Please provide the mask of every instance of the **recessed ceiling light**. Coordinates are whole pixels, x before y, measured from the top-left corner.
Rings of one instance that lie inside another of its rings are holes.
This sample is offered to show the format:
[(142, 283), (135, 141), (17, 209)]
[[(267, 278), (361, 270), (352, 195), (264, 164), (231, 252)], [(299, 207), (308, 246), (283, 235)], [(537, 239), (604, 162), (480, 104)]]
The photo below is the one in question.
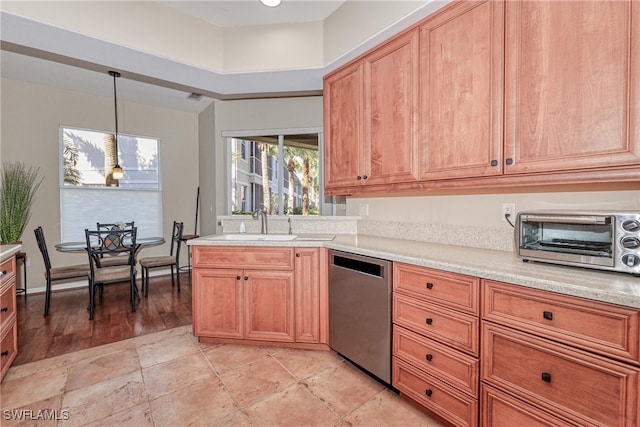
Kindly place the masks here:
[(276, 7), (280, 5), (281, 4), (281, 0), (260, 0), (260, 2), (264, 5), (268, 7)]

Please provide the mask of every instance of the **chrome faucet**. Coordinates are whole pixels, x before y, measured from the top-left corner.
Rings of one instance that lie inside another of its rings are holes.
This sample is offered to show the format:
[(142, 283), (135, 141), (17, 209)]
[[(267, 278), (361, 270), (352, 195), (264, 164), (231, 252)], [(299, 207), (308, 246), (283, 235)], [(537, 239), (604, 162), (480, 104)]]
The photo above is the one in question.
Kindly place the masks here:
[(252, 218), (257, 220), (260, 215), (262, 217), (261, 228), (261, 234), (268, 234), (268, 224), (266, 208), (262, 210), (255, 210), (252, 214)]
[(292, 233), (291, 221), (291, 217), (289, 215), (288, 220), (288, 234), (291, 235)]

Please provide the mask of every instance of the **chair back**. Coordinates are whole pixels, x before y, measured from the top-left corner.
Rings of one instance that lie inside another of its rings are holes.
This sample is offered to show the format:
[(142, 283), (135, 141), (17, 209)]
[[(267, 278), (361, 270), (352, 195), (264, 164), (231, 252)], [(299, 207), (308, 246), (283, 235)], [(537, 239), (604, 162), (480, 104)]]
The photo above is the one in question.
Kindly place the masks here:
[(135, 220), (130, 222), (112, 223), (99, 223), (101, 222), (96, 223), (96, 230), (100, 231), (107, 230), (114, 230), (122, 228), (125, 229), (130, 229), (134, 228), (135, 224)]
[(174, 221), (173, 224), (172, 239), (170, 249), (170, 255), (173, 256), (174, 254), (174, 247), (176, 251), (175, 254), (177, 262), (179, 257), (182, 240), (183, 222)]
[(34, 231), (38, 247), (42, 255), (46, 270), (47, 275), (52, 268), (44, 235), (42, 227), (38, 226)]
[(92, 275), (97, 268), (102, 268), (101, 262), (103, 257), (108, 256), (127, 256), (127, 264), (133, 269), (136, 263), (135, 258), (136, 248), (137, 227), (129, 229), (97, 230), (93, 231), (85, 229), (87, 250), (89, 255), (89, 261)]

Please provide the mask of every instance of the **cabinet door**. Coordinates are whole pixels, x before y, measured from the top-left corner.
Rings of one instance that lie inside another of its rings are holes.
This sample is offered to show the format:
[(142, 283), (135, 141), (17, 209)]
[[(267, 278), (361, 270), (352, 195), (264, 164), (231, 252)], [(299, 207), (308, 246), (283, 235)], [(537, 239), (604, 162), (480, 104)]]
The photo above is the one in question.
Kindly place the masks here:
[(244, 284), (245, 302), (244, 310), (245, 316), (245, 339), (290, 342), (295, 342), (294, 329), (294, 271), (245, 270), (243, 280)]
[(193, 272), (193, 325), (194, 335), (208, 337), (243, 338), (243, 316), (241, 300), (243, 300), (242, 271), (238, 270), (212, 269), (195, 268)]
[(320, 264), (319, 248), (296, 248), (295, 269), (295, 338), (296, 342), (301, 342), (318, 343), (320, 339)]
[(421, 62), (420, 77), (421, 169), (420, 178), (425, 180), (496, 175), (502, 174), (502, 138), (504, 3), (491, 1), (478, 2), (461, 2), (425, 22), (420, 28), (420, 54)]
[(506, 6), (506, 86), (505, 173), (552, 171), (636, 164), (640, 164), (640, 77), (640, 2), (634, 1), (508, 1)]
[(395, 38), (365, 57), (364, 64), (365, 98), (365, 134), (363, 155), (364, 170), (360, 173), (365, 184), (380, 184), (415, 181), (417, 177), (418, 162), (417, 154), (418, 56), (418, 30), (414, 30)]
[(362, 181), (356, 178), (361, 175), (361, 145), (363, 138), (363, 116), (364, 112), (363, 73), (362, 61), (342, 69), (324, 79), (324, 120), (325, 142), (325, 190), (334, 187), (359, 185)]

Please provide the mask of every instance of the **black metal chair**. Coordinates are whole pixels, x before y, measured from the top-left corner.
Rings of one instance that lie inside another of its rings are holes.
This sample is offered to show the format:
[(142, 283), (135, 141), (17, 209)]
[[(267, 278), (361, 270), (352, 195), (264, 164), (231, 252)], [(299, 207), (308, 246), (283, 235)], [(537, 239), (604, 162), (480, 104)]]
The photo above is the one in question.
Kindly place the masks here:
[(51, 289), (52, 282), (80, 278), (89, 278), (90, 270), (89, 264), (72, 265), (57, 267), (52, 267), (42, 227), (38, 226), (34, 231), (39, 249), (42, 254), (45, 267), (46, 288), (45, 299), (44, 316), (47, 316), (49, 312)]
[(166, 256), (146, 257), (139, 260), (140, 265), (142, 269), (141, 276), (142, 290), (144, 291), (145, 297), (148, 296), (149, 278), (149, 270), (153, 268), (170, 267), (171, 271), (172, 286), (174, 286), (174, 272), (177, 277), (177, 285), (178, 293), (180, 290), (180, 272), (179, 259), (182, 237), (183, 223), (174, 221), (173, 226), (172, 237), (170, 249), (170, 254)]
[[(137, 228), (127, 229), (101, 230), (91, 231), (85, 228), (86, 242), (90, 268), (89, 293), (90, 300), (89, 305), (89, 319), (94, 320), (95, 298), (96, 288), (100, 287), (101, 297), (104, 284), (129, 281), (132, 313), (136, 311), (136, 298), (139, 298), (136, 282), (136, 261), (135, 256), (137, 248), (136, 242)], [(113, 256), (120, 256), (126, 259), (127, 263), (123, 265), (108, 265), (103, 262)]]
[[(135, 228), (135, 220), (130, 222), (118, 223), (96, 223), (96, 230), (101, 231), (108, 231), (121, 229), (129, 230)], [(121, 255), (114, 255), (106, 257), (107, 258), (103, 257), (102, 265), (105, 266), (127, 265), (128, 261), (125, 256)]]

